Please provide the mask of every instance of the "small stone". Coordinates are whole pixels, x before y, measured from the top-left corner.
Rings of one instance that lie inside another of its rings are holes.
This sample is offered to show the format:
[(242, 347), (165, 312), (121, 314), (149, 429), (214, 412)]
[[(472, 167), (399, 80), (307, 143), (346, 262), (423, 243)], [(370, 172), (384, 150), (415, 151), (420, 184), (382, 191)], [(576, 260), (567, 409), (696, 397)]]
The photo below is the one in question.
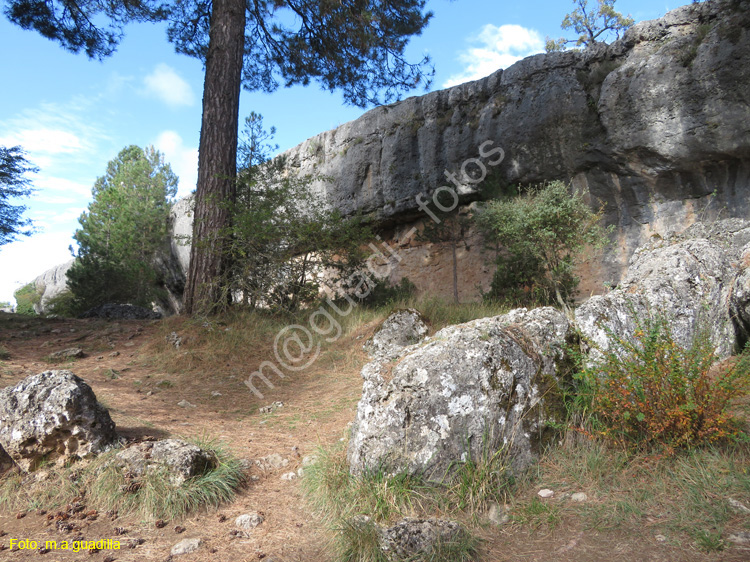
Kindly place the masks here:
[(186, 400), (185, 401), (184, 399), (177, 403), (177, 406), (184, 408), (193, 408), (197, 407)]
[(69, 348), (50, 354), (49, 358), (53, 360), (64, 359), (83, 358), (85, 355), (82, 349), (78, 348)]
[(287, 481), (296, 479), (298, 477), (296, 472), (288, 472), (281, 475), (281, 480), (287, 480)]
[(210, 396), (213, 398), (216, 398), (222, 396), (222, 393), (218, 391), (212, 391)]
[(504, 525), (510, 521), (510, 517), (507, 512), (507, 508), (498, 504), (494, 502), (490, 504), (487, 514), (487, 519), (495, 525), (500, 526)]
[(743, 513), (750, 513), (750, 509), (739, 501), (732, 498), (728, 498), (728, 502), (731, 507), (736, 511)]
[(303, 467), (307, 467), (312, 465), (316, 463), (318, 459), (317, 455), (311, 454), (312, 455), (307, 455), (303, 457), (301, 462)]
[(274, 453), (266, 456), (255, 461), (258, 466), (265, 470), (269, 470), (283, 468), (289, 464), (289, 460), (284, 458), (278, 453)]
[(259, 413), (263, 414), (270, 413), (274, 412), (276, 409), (281, 408), (284, 406), (283, 402), (277, 401), (267, 406), (261, 407), (259, 409)]
[(728, 535), (728, 540), (736, 544), (742, 545), (746, 545), (750, 544), (750, 532), (744, 531), (745, 532), (740, 532)]
[(263, 514), (256, 512), (251, 512), (249, 513), (243, 514), (237, 517), (235, 521), (235, 526), (241, 529), (245, 530), (249, 530), (258, 527), (264, 520)]
[(554, 491), (550, 489), (544, 489), (538, 490), (538, 496), (545, 499), (554, 497)]
[(577, 493), (573, 493), (570, 497), (571, 501), (576, 502), (585, 502), (589, 499), (588, 498), (587, 494), (583, 492), (575, 492)]
[(179, 349), (181, 345), (182, 341), (181, 337), (175, 332), (174, 331), (165, 338), (167, 342), (174, 346), (177, 349)]
[(172, 556), (177, 556), (187, 554), (194, 552), (198, 550), (202, 543), (202, 539), (198, 538), (194, 538), (190, 539), (185, 539), (174, 545), (170, 551)]

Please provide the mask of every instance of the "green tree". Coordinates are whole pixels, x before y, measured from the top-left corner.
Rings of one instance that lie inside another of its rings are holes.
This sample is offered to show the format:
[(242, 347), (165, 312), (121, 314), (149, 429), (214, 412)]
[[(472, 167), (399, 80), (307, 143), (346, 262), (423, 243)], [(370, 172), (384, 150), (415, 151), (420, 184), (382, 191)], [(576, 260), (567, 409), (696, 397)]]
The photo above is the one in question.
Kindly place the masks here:
[(619, 38), (620, 34), (632, 26), (635, 21), (629, 16), (624, 16), (615, 10), (614, 5), (616, 0), (596, 0), (596, 7), (589, 7), (588, 0), (574, 0), (575, 10), (565, 16), (560, 27), (564, 30), (572, 29), (578, 36), (574, 39), (561, 38), (556, 41), (548, 37), (546, 43), (547, 52), (561, 50), (568, 44), (574, 44), (579, 47), (587, 47), (598, 43), (603, 36), (614, 33), (615, 37)]
[(168, 234), (170, 200), (176, 195), (177, 179), (169, 165), (164, 163), (162, 155), (151, 147), (144, 149), (129, 145), (121, 151), (115, 159), (109, 162), (105, 175), (97, 179), (92, 190), (93, 200), (79, 219), (80, 227), (73, 237), (78, 243), (77, 261), (68, 272), (68, 284), (74, 297), (74, 307), (80, 311), (108, 302), (148, 305), (159, 296), (159, 281), (154, 265), (155, 256), (165, 245)]
[(14, 291), (14, 297), (16, 301), (16, 313), (24, 315), (36, 315), (35, 305), (41, 303), (41, 295), (34, 283), (30, 283)]
[(498, 245), (497, 268), (488, 297), (518, 304), (551, 304), (556, 302), (564, 306), (571, 300), (578, 281), (573, 272), (576, 261), (587, 246), (602, 248), (607, 242), (607, 232), (600, 224), (602, 215), (591, 210), (580, 193), (571, 193), (567, 185), (559, 180), (529, 189), (518, 196), (489, 202), (478, 214), (476, 220), (488, 243)]
[(330, 209), (311, 189), (312, 177), (297, 178), (286, 174), (283, 158), (256, 167), (253, 172), (241, 171), (237, 198), (232, 207), (228, 249), (232, 266), (223, 285), (228, 293), (221, 302), (231, 302), (231, 296), (239, 297), (244, 305), (252, 307), (269, 307), (276, 310), (292, 311), (318, 298), (323, 277), (329, 286), (334, 286), (357, 269), (365, 257), (363, 247), (372, 237), (372, 233), (359, 217), (345, 219), (338, 210)]
[(426, 0), (173, 0), (165, 4), (154, 0), (87, 2), (79, 0), (8, 0), (5, 12), (11, 21), (59, 42), (67, 49), (99, 58), (112, 54), (126, 24), (132, 21), (168, 20), (168, 37), (179, 52), (204, 61), (205, 74), (193, 237), (185, 300), (186, 312), (210, 307), (220, 299), (220, 280), (229, 268), (230, 252), (224, 252), (231, 220), (230, 207), (236, 196), (236, 167), (240, 88), (270, 92), (281, 85), (308, 85), (313, 78), (328, 90), (342, 89), (345, 101), (359, 106), (393, 100), (404, 91), (428, 82), (432, 74), (427, 57), (413, 65), (403, 56), (409, 38), (422, 32), (432, 14), (424, 11)]
[(0, 246), (16, 240), (18, 236), (29, 236), (33, 231), (30, 220), (22, 217), (27, 208), (23, 205), (15, 205), (11, 203), (12, 200), (21, 197), (27, 197), (34, 192), (30, 185), (30, 180), (26, 177), (27, 173), (37, 172), (38, 168), (31, 165), (25, 157), (24, 151), (18, 146), (8, 148), (0, 145)]

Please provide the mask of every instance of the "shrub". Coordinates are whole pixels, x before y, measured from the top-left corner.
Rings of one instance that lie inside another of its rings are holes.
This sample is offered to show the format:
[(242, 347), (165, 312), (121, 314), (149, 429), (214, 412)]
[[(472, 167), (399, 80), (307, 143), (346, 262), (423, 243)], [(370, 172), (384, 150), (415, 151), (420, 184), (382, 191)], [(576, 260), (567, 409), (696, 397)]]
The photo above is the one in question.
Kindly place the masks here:
[(750, 354), (747, 350), (737, 358), (716, 364), (715, 349), (707, 328), (700, 326), (690, 347), (680, 346), (673, 337), (668, 319), (660, 314), (636, 319), (636, 331), (631, 339), (610, 334), (611, 345), (599, 363), (583, 372), (582, 381), (591, 391), (591, 411), (602, 426), (601, 430), (606, 435), (626, 444), (644, 447), (661, 447), (671, 450), (705, 444), (739, 434), (740, 429), (731, 411), (732, 402), (750, 389)]
[(519, 196), (492, 201), (477, 215), (477, 224), (488, 242), (498, 245), (497, 269), (487, 298), (527, 305), (570, 302), (579, 280), (572, 272), (576, 261), (588, 244), (601, 249), (607, 242), (607, 231), (599, 224), (603, 212), (594, 213), (585, 202), (583, 193), (571, 193), (566, 183), (556, 181), (527, 189)]
[(78, 309), (75, 302), (73, 293), (66, 290), (46, 301), (46, 308), (51, 315), (66, 317), (74, 317), (84, 311)]
[(30, 283), (13, 292), (17, 303), (16, 313), (26, 315), (37, 315), (33, 305), (40, 303), (41, 297), (34, 283)]

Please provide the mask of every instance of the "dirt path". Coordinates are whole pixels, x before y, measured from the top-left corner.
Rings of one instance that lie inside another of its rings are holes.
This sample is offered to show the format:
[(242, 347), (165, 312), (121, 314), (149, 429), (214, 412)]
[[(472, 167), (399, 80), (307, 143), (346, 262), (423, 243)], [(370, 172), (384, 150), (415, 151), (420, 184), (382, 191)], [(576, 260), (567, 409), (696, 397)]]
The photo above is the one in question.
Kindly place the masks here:
[[(196, 514), (178, 523), (186, 530), (177, 534), (174, 521), (162, 528), (130, 516), (112, 520), (102, 514), (95, 520), (80, 523), (86, 540), (119, 539), (124, 548), (93, 553), (56, 550), (45, 554), (26, 550), (0, 551), (0, 560), (101, 561), (166, 561), (173, 545), (183, 539), (197, 537), (205, 541), (197, 552), (174, 558), (183, 561), (223, 561), (323, 562), (331, 559), (326, 548), (326, 532), (303, 500), (298, 480), (281, 480), (281, 474), (299, 469), (302, 457), (341, 439), (353, 419), (362, 384), (357, 369), (365, 360), (360, 343), (366, 333), (354, 334), (340, 344), (348, 351), (342, 368), (321, 368), (286, 379), (259, 401), (242, 382), (264, 358), (248, 357), (246, 365), (228, 365), (219, 372), (206, 372), (201, 376), (165, 373), (148, 366), (147, 355), (153, 352), (153, 341), (164, 339), (164, 327), (157, 322), (141, 321), (59, 320), (27, 319), (5, 316), (0, 327), (0, 342), (11, 354), (0, 368), (0, 387), (11, 385), (26, 376), (53, 368), (68, 368), (85, 380), (109, 409), (120, 433), (130, 437), (209, 436), (225, 441), (237, 457), (251, 461), (276, 452), (290, 461), (286, 467), (266, 472), (253, 467), (254, 481), (230, 504), (215, 510)], [(750, 552), (735, 550), (706, 556), (686, 545), (659, 543), (646, 528), (605, 532), (579, 529), (575, 521), (565, 521), (553, 530), (531, 530), (516, 526), (498, 529), (489, 527), (479, 530), (484, 539), (482, 560), (491, 561), (594, 561), (609, 560), (635, 561), (750, 560)], [(31, 539), (40, 542), (71, 539), (49, 525), (41, 505), (18, 518), (16, 513), (0, 512), (0, 544), (8, 546), (11, 539)], [(266, 519), (247, 539), (233, 535), (235, 517), (250, 511), (261, 511)], [(82, 347), (88, 356), (69, 364), (53, 365), (43, 360), (49, 353), (72, 346)], [(259, 414), (259, 407), (279, 401), (285, 405), (269, 414)], [(125, 548), (133, 539), (143, 539), (135, 548)], [(184, 399), (196, 407), (177, 406)]]

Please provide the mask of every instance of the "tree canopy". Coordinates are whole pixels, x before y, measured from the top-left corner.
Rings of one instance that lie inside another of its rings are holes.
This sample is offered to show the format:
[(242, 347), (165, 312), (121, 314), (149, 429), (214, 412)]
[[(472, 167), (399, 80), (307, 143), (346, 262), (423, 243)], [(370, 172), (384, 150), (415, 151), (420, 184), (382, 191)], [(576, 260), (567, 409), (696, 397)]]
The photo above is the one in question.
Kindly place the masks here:
[(0, 145), (0, 246), (12, 242), (20, 236), (29, 236), (33, 231), (30, 220), (23, 218), (23, 213), (28, 209), (23, 205), (17, 205), (10, 203), (14, 199), (29, 196), (34, 191), (26, 174), (38, 171), (38, 169), (29, 163), (22, 148), (18, 146), (8, 148)]
[(314, 79), (327, 90), (342, 90), (345, 101), (359, 106), (392, 101), (404, 91), (429, 82), (433, 73), (427, 57), (412, 64), (403, 55), (410, 37), (421, 33), (432, 15), (424, 10), (426, 0), (199, 0), (173, 0), (163, 3), (151, 0), (9, 0), (5, 11), (10, 20), (27, 29), (34, 29), (74, 52), (84, 51), (91, 58), (102, 58), (113, 52), (128, 22), (167, 20), (169, 38), (178, 52), (201, 59), (205, 66), (203, 104), (192, 250), (185, 297), (185, 310), (210, 309), (222, 295), (221, 279), (230, 266), (225, 234), (232, 219), (227, 207), (220, 204), (236, 198), (236, 174), (240, 89), (272, 92), (280, 86), (307, 85)]
[(578, 36), (574, 39), (561, 38), (557, 40), (547, 38), (546, 51), (554, 51), (563, 49), (567, 44), (574, 44), (579, 47), (586, 47), (599, 42), (601, 38), (607, 34), (614, 33), (615, 37), (619, 38), (621, 32), (625, 31), (633, 25), (634, 21), (630, 16), (624, 16), (615, 10), (614, 5), (617, 0), (596, 0), (596, 7), (589, 7), (588, 0), (574, 0), (575, 10), (564, 17), (561, 26), (563, 30), (572, 29)]
[(76, 310), (81, 311), (108, 302), (148, 305), (157, 295), (159, 288), (154, 263), (155, 255), (166, 244), (171, 199), (176, 195), (177, 178), (159, 152), (150, 147), (145, 149), (135, 146), (128, 146), (121, 151), (116, 158), (109, 162), (105, 175), (97, 179), (92, 190), (93, 200), (79, 219), (80, 227), (73, 236), (79, 246), (76, 262), (68, 272), (68, 284), (73, 294)]

